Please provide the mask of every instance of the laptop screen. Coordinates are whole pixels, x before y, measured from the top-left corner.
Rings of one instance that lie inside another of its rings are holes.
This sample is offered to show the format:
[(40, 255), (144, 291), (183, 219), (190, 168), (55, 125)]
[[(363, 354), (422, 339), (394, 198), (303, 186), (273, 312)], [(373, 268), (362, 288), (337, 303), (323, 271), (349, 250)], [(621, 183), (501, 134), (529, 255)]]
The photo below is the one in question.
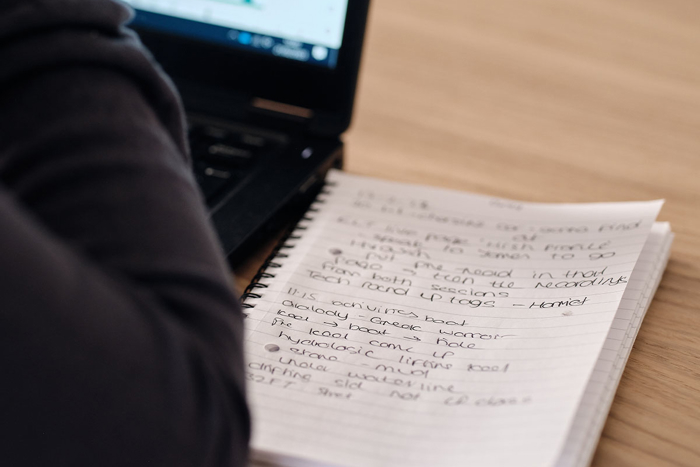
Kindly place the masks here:
[(135, 8), (136, 14), (133, 25), (225, 45), (231, 47), (333, 69), (336, 67), (339, 51), (342, 44), (348, 0), (132, 0), (123, 0)]

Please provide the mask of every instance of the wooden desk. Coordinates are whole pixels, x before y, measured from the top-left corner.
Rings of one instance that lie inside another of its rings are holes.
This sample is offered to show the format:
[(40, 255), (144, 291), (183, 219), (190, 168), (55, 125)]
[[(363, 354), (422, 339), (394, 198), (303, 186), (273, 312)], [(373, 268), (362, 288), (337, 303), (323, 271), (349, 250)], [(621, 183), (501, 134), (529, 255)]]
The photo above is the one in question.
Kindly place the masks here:
[[(354, 124), (347, 137), (347, 171), (401, 181), (423, 183), (529, 201), (578, 202), (667, 199), (660, 220), (670, 221), (677, 235), (666, 273), (643, 325), (623, 377), (592, 465), (597, 466), (700, 466), (700, 156), (700, 3), (695, 0), (447, 0), (374, 0)], [(239, 270), (241, 284), (251, 277), (266, 252), (261, 251), (259, 257)]]

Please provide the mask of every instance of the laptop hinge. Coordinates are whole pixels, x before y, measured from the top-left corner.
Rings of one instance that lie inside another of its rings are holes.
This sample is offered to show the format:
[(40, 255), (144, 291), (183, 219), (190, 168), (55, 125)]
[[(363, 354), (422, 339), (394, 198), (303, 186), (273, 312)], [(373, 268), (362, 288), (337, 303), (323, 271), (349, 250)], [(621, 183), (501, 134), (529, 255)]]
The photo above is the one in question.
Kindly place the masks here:
[(299, 119), (308, 120), (314, 117), (314, 111), (310, 109), (256, 97), (252, 100), (251, 105), (254, 109), (263, 111), (266, 113), (270, 113), (275, 114), (279, 117), (283, 117), (290, 118), (295, 120)]

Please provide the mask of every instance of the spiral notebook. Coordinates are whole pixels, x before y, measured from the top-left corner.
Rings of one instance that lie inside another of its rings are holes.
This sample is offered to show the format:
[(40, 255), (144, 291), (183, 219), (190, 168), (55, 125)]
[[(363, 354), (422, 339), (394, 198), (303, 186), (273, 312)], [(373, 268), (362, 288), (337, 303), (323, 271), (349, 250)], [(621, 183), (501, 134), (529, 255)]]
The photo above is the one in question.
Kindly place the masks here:
[(583, 466), (589, 464), (639, 327), (663, 272), (673, 237), (668, 224), (655, 222), (662, 201), (588, 204), (541, 204), (512, 201), (435, 188), (389, 182), (332, 171), (323, 192), (257, 276), (245, 294), (247, 377), (253, 421), (252, 453), (257, 463), (296, 466)]

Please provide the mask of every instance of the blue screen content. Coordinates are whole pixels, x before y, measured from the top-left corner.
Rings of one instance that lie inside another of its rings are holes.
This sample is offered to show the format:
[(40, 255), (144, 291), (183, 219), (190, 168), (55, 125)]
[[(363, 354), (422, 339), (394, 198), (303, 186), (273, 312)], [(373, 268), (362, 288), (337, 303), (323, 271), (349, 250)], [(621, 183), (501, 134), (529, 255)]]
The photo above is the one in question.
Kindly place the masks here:
[(132, 24), (146, 28), (178, 35), (184, 37), (207, 41), (234, 48), (329, 68), (335, 68), (342, 43), (348, 0), (123, 0), (135, 9), (136, 15)]

